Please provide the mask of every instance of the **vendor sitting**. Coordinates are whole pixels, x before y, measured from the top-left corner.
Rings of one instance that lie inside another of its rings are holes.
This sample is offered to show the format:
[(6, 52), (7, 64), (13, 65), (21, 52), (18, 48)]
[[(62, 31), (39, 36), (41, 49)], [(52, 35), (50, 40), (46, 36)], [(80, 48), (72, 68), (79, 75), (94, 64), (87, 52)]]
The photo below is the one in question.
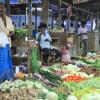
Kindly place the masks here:
[(49, 34), (48, 30), (47, 29), (47, 25), (45, 23), (41, 23), (39, 27), (40, 31), (41, 32), (36, 35), (37, 40), (39, 43), (42, 50), (45, 54), (44, 60), (47, 64), (47, 60), (50, 55), (51, 57), (52, 52), (56, 53), (55, 54), (55, 58), (56, 60), (61, 58), (61, 54), (60, 51), (59, 51), (51, 46), (52, 40), (50, 35)]

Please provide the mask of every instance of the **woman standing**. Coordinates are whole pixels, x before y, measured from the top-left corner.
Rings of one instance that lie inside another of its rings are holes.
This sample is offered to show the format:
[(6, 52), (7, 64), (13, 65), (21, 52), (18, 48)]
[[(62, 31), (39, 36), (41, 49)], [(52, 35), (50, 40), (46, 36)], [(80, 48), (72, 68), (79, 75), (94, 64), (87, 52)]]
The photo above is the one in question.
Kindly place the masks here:
[(10, 43), (9, 39), (12, 34), (14, 30), (13, 25), (11, 20), (7, 15), (6, 17), (5, 11), (6, 13), (5, 6), (5, 2), (1, 0), (0, 3), (0, 83), (6, 80), (11, 80), (13, 77), (13, 70), (12, 65), (13, 67), (12, 62), (12, 61), (10, 49)]

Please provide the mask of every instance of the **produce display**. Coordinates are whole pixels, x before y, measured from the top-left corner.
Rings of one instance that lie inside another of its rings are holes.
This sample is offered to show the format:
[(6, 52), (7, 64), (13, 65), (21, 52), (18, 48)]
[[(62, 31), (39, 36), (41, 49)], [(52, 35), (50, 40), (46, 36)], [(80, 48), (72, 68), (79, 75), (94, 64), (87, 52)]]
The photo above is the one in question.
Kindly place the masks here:
[(14, 35), (14, 39), (23, 39), (27, 36), (29, 35), (28, 29), (26, 29), (16, 28), (15, 31)]
[(0, 89), (1, 91), (0, 96), (0, 100), (58, 100), (58, 95), (54, 92), (50, 91), (44, 87), (41, 83), (36, 81), (37, 82), (30, 80), (23, 81), (19, 80), (17, 80), (13, 82), (9, 81), (6, 81), (0, 85)]
[[(74, 90), (73, 95), (77, 97), (79, 100), (91, 100), (92, 99), (92, 100), (100, 100), (100, 87), (99, 84), (100, 84), (100, 77), (95, 78), (80, 83), (82, 83), (76, 84), (76, 86), (74, 88), (76, 89)], [(90, 96), (92, 96), (91, 99), (89, 99)], [(76, 92), (75, 90), (77, 90)], [(80, 97), (81, 99), (79, 99)], [(86, 99), (87, 97), (88, 99)], [(94, 97), (95, 99), (93, 99)], [(91, 95), (89, 96), (89, 95)], [(98, 94), (98, 95), (97, 95)], [(97, 97), (96, 96), (97, 96)]]
[(61, 80), (61, 84), (57, 87), (54, 88), (54, 91), (56, 91), (56, 93), (60, 94), (59, 99), (57, 100), (100, 100), (100, 76), (99, 78), (100, 73), (100, 69), (99, 62), (100, 64), (99, 60), (100, 62), (99, 57), (95, 56), (95, 58), (87, 57), (83, 59), (75, 60), (74, 59), (72, 64), (65, 65), (63, 64), (56, 65), (56, 64), (48, 68), (45, 68), (45, 70), (49, 71), (49, 72), (54, 74), (55, 76), (55, 74), (60, 77), (62, 81)]
[(61, 77), (61, 79), (65, 82), (77, 82), (77, 83), (88, 79), (93, 77), (95, 75), (91, 74), (90, 75), (84, 72), (81, 72), (81, 68), (77, 67), (76, 65), (70, 64), (68, 65), (61, 65), (61, 66), (56, 68), (55, 66), (53, 67), (52, 65), (52, 68), (48, 68), (49, 71), (50, 69), (51, 73), (53, 73)]
[(89, 53), (85, 58), (72, 59), (71, 64), (66, 64), (68, 65), (61, 63), (55, 64), (51, 66), (47, 67), (41, 67), (39, 63), (39, 58), (38, 53), (39, 55), (38, 49), (37, 47), (33, 47), (32, 50), (31, 60), (32, 70), (33, 74), (29, 73), (26, 78), (23, 78), (23, 75), (21, 74), (16, 75), (22, 79), (22, 80), (6, 81), (4, 83), (0, 84), (0, 100), (100, 100), (100, 60), (100, 56), (96, 56), (98, 55), (94, 53), (93, 54)]

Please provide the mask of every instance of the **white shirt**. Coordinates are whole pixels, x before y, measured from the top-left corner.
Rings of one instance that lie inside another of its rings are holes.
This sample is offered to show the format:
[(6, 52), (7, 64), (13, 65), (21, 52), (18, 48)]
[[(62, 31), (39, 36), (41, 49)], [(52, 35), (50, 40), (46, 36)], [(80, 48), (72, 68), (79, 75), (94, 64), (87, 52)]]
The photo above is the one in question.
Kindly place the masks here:
[[(80, 26), (78, 30), (78, 34), (80, 35), (81, 34), (88, 33), (88, 31), (86, 27), (84, 28)], [(81, 39), (84, 40), (84, 39), (88, 39), (88, 35), (81, 35)]]
[[(14, 27), (12, 23), (12, 21), (10, 17), (6, 16), (6, 26), (5, 26), (3, 21), (1, 17), (0, 18), (0, 34), (2, 32), (7, 34), (5, 35), (9, 35), (10, 32), (14, 32)], [(9, 42), (11, 46), (11, 39), (9, 37)]]
[(5, 26), (1, 17), (0, 18), (0, 32), (3, 32), (7, 34), (8, 35), (10, 34), (8, 33), (14, 31), (14, 27), (12, 23), (12, 21), (7, 15), (6, 17), (6, 26)]
[(69, 27), (69, 33), (74, 33), (75, 32), (75, 28), (73, 27)]
[(64, 27), (68, 32), (69, 30), (69, 29), (71, 21), (67, 19), (65, 20), (64, 21)]
[[(42, 49), (47, 48), (49, 49), (52, 48), (51, 44), (50, 43), (49, 40), (50, 42), (51, 40), (52, 42), (51, 36), (50, 36), (48, 31), (46, 29), (45, 34), (46, 35), (42, 34), (41, 36), (40, 43), (40, 45)], [(36, 37), (38, 40), (38, 37), (40, 33), (37, 33)], [(44, 40), (48, 39), (49, 41), (46, 41)]]
[(1, 43), (2, 47), (5, 47), (6, 44), (9, 44), (9, 40), (6, 33), (2, 32), (0, 34), (0, 45)]

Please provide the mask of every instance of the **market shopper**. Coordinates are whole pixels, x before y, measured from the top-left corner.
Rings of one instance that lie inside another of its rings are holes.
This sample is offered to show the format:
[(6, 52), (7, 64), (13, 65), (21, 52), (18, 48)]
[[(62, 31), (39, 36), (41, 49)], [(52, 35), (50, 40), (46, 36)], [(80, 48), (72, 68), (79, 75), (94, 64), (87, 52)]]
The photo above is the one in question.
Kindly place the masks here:
[(26, 28), (26, 24), (24, 23), (22, 23), (22, 28), (25, 29)]
[(69, 33), (74, 33), (75, 31), (74, 24), (72, 22), (69, 28)]
[(11, 80), (13, 77), (13, 73), (12, 62), (10, 48), (10, 41), (9, 40), (10, 36), (12, 36), (14, 29), (11, 19), (5, 14), (6, 11), (5, 6), (5, 2), (4, 1), (0, 1), (0, 83), (6, 80)]
[(78, 35), (80, 36), (83, 43), (84, 48), (83, 46), (83, 52), (82, 56), (86, 56), (88, 51), (88, 31), (86, 27), (86, 22), (84, 21), (82, 21), (81, 25), (78, 30)]
[(47, 64), (47, 60), (48, 58), (52, 53), (53, 51), (55, 54), (55, 59), (58, 60), (56, 59), (61, 59), (61, 55), (60, 51), (51, 46), (52, 41), (51, 36), (50, 36), (48, 31), (47, 28), (46, 24), (45, 23), (41, 23), (39, 27), (40, 31), (40, 33), (38, 33), (36, 37), (38, 42), (40, 43), (40, 46), (43, 52), (45, 52), (45, 56), (44, 59)]

